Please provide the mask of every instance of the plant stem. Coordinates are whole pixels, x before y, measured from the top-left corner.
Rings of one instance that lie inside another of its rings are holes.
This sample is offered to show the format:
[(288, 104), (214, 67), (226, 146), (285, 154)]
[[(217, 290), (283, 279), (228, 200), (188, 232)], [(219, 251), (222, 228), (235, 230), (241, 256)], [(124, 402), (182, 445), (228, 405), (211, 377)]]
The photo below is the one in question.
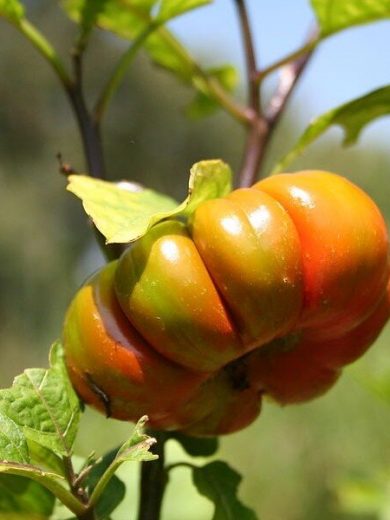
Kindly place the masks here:
[(312, 52), (317, 45), (321, 40), (316, 31), (314, 37), (310, 38), (302, 47), (295, 51), (289, 54), (267, 67), (262, 70), (258, 71), (256, 75), (256, 81), (258, 84), (267, 76), (278, 69), (292, 62), (298, 60), (302, 56)]
[(76, 82), (74, 85), (66, 90), (77, 120), (81, 136), (89, 174), (93, 177), (105, 179), (106, 175), (104, 156), (99, 125), (95, 123), (86, 105), (82, 90)]
[(88, 508), (83, 514), (78, 516), (78, 520), (97, 520), (97, 517), (94, 509), (92, 509)]
[(268, 131), (269, 131), (268, 124), (262, 113), (260, 90), (256, 80), (257, 70), (256, 56), (245, 0), (235, 0), (236, 5), (241, 28), (246, 60), (248, 91), (248, 106), (250, 114), (249, 125), (244, 153), (242, 164), (239, 177), (239, 183), (241, 187), (247, 187), (253, 184), (263, 159), (266, 147)]
[(84, 508), (83, 512), (77, 514), (78, 520), (95, 520), (97, 519), (94, 507), (89, 506), (88, 501), (88, 495), (86, 491), (83, 487), (78, 484), (78, 479), (73, 467), (72, 460), (70, 456), (64, 456), (63, 459), (66, 478), (68, 482), (72, 495), (80, 502), (80, 506)]
[(100, 122), (106, 110), (108, 105), (124, 76), (128, 67), (135, 57), (139, 49), (148, 37), (159, 25), (157, 23), (148, 25), (144, 31), (135, 39), (126, 52), (122, 55), (111, 76), (105, 86), (96, 104), (94, 111), (94, 119), (96, 122)]
[(71, 80), (60, 58), (50, 43), (26, 18), (23, 18), (15, 24), (16, 28), (28, 39), (51, 66), (54, 70), (62, 83), (66, 89), (71, 85)]
[(157, 439), (154, 451), (159, 458), (152, 462), (141, 462), (140, 492), (140, 499), (138, 515), (138, 520), (159, 520), (160, 516), (163, 498), (165, 489), (168, 482), (168, 475), (165, 466), (165, 443), (169, 436), (165, 432), (155, 431), (150, 431), (148, 434)]
[[(311, 32), (307, 41), (302, 47), (269, 67), (259, 71), (257, 66), (256, 59), (247, 11), (245, 5), (245, 0), (235, 0), (240, 21), (246, 58), (248, 89), (248, 104), (251, 111), (251, 123), (247, 135), (242, 166), (240, 171), (239, 180), (240, 187), (250, 187), (256, 179), (259, 170), (263, 162), (267, 148), (278, 122), (299, 79), (306, 67), (320, 38), (317, 29)], [(279, 83), (264, 114), (261, 105), (260, 89), (262, 80), (269, 74), (282, 66)]]
[(240, 22), (242, 35), (245, 51), (247, 73), (249, 105), (256, 114), (261, 114), (260, 92), (257, 86), (256, 81), (257, 66), (256, 57), (247, 9), (246, 10), (245, 0), (235, 0)]
[(274, 128), (283, 112), (288, 101), (301, 75), (304, 71), (313, 54), (315, 47), (310, 45), (309, 44), (317, 40), (317, 30), (315, 29), (309, 37), (308, 44), (302, 47), (307, 49), (304, 54), (299, 54), (294, 61), (286, 64), (282, 67), (280, 74), (279, 83), (271, 99), (266, 112), (266, 116), (271, 128)]

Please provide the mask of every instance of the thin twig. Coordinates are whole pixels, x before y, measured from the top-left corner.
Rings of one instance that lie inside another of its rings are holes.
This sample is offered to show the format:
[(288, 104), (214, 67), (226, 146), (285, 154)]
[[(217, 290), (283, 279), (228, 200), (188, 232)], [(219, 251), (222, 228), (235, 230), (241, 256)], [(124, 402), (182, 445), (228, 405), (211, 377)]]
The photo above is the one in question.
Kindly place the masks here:
[(312, 32), (312, 36), (308, 40), (302, 47), (295, 51), (289, 54), (265, 68), (257, 71), (256, 76), (256, 81), (258, 85), (268, 75), (284, 66), (289, 64), (294, 61), (298, 60), (301, 56), (306, 55), (312, 51), (317, 45), (321, 40), (318, 34), (317, 30)]
[(256, 114), (260, 114), (261, 110), (260, 95), (260, 91), (256, 83), (256, 79), (258, 67), (248, 15), (245, 3), (245, 0), (235, 0), (238, 12), (243, 40), (245, 51), (248, 86), (248, 103), (250, 107)]
[(129, 66), (135, 57), (138, 51), (150, 34), (156, 30), (159, 24), (149, 24), (146, 28), (134, 41), (127, 50), (121, 57), (114, 70), (102, 91), (93, 111), (94, 115), (93, 116), (96, 123), (101, 121), (109, 103), (123, 78)]
[[(309, 49), (306, 53), (299, 56), (294, 61), (283, 66), (280, 73), (279, 83), (270, 101), (266, 111), (266, 118), (272, 130), (277, 123), (297, 83), (305, 69), (314, 52), (314, 48), (310, 45), (303, 46)], [(314, 37), (309, 36), (309, 43), (315, 41), (317, 38), (317, 30)]]
[(240, 23), (246, 59), (247, 78), (248, 88), (248, 107), (250, 114), (250, 123), (247, 136), (243, 160), (239, 176), (239, 183), (241, 187), (247, 187), (253, 184), (257, 174), (264, 155), (267, 140), (268, 128), (268, 124), (262, 113), (260, 90), (256, 80), (258, 67), (248, 15), (245, 3), (245, 0), (235, 0)]

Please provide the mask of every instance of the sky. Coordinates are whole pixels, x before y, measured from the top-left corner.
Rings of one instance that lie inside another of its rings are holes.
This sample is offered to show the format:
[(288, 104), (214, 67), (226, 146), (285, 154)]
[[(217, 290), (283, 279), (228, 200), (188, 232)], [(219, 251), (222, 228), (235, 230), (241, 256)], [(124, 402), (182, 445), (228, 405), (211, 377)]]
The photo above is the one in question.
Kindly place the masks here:
[[(380, 22), (352, 28), (339, 33), (327, 39), (320, 45), (296, 91), (296, 100), (304, 101), (305, 112), (303, 124), (321, 113), (379, 87), (390, 84), (390, 19)], [(309, 0), (247, 0), (259, 63), (263, 66), (269, 64), (300, 47), (314, 19)], [(214, 0), (214, 4), (193, 11), (172, 22), (171, 27), (178, 36), (197, 54), (203, 57), (211, 49), (209, 56), (214, 56), (212, 64), (217, 64), (226, 61), (235, 63), (242, 72), (244, 68), (242, 49), (234, 4), (233, 0)], [(390, 132), (390, 117), (382, 119), (371, 125), (366, 134), (377, 139), (388, 139)], [(198, 49), (201, 41), (207, 42), (207, 49)]]

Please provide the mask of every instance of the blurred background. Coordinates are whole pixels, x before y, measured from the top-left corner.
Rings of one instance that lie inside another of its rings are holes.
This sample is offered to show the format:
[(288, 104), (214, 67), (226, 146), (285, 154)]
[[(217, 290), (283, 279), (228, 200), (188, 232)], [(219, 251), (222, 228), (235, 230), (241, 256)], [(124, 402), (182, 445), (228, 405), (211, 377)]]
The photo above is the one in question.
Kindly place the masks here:
[[(63, 315), (71, 297), (87, 275), (103, 263), (80, 203), (65, 190), (65, 178), (58, 173), (57, 152), (78, 171), (84, 171), (84, 162), (77, 128), (66, 98), (51, 70), (30, 45), (11, 27), (0, 20), (0, 247), (1, 263), (0, 324), (0, 384), (7, 387), (25, 367), (46, 366), (49, 346), (61, 333)], [(369, 353), (348, 370), (329, 394), (313, 403), (282, 409), (266, 402), (260, 419), (245, 431), (222, 439), (219, 455), (245, 476), (239, 494), (265, 520), (390, 519), (390, 497), (379, 496), (390, 482), (390, 326)], [(104, 125), (104, 142), (110, 179), (132, 179), (182, 200), (185, 196), (189, 169), (194, 162), (208, 158), (224, 158), (236, 171), (240, 163), (244, 136), (240, 127), (222, 112), (202, 120), (188, 120), (183, 112), (194, 94), (149, 62), (141, 52), (117, 94)], [(267, 171), (293, 144), (310, 120), (328, 109), (390, 82), (390, 54), (381, 51), (389, 46), (390, 21), (346, 30), (321, 44), (293, 96), (270, 147), (265, 167)], [(365, 129), (357, 146), (341, 149), (341, 129), (332, 129), (293, 164), (293, 169), (310, 168), (329, 169), (349, 177), (369, 192), (390, 221), (390, 118), (383, 118)], [(244, 65), (239, 30), (232, 1), (216, 0), (213, 5), (187, 14), (170, 25), (199, 61), (208, 66), (233, 63), (244, 78)], [(269, 64), (301, 45), (313, 20), (308, 0), (276, 0), (272, 2), (248, 0), (261, 66)], [(187, 469), (176, 469), (164, 503), (164, 520), (206, 520), (212, 517), (212, 505), (196, 494)], [(29, 16), (67, 59), (76, 29), (54, 1), (34, 0), (27, 2)], [(125, 44), (108, 34), (96, 31), (86, 57), (86, 92), (92, 101)], [(91, 430), (97, 453), (114, 446), (126, 437), (130, 425), (104, 419), (93, 412), (86, 413), (76, 451), (85, 456), (91, 449)], [(133, 518), (136, 493), (134, 488), (113, 518), (117, 520)], [(120, 471), (131, 487), (136, 485), (136, 468), (125, 467)], [(181, 449), (171, 440), (167, 448), (172, 461), (183, 457)], [(277, 78), (267, 80), (265, 98), (270, 95)], [(243, 81), (236, 95), (245, 96)]]

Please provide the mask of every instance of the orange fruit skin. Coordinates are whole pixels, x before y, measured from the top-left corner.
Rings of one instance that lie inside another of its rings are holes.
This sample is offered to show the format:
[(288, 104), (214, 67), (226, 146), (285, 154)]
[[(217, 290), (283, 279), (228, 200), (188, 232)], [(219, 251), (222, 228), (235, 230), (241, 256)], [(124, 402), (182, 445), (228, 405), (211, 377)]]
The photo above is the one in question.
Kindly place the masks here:
[(315, 329), (304, 329), (283, 338), (276, 340), (265, 347), (257, 350), (248, 355), (246, 359), (248, 366), (248, 378), (252, 387), (263, 392), (282, 405), (304, 402), (320, 396), (335, 384), (340, 375), (343, 367), (353, 362), (363, 355), (379, 335), (390, 317), (390, 282), (386, 292), (376, 306), (365, 320), (339, 337), (326, 340), (318, 336)]
[(376, 339), (390, 315), (389, 263), (389, 241), (383, 217), (371, 198), (348, 180), (333, 173), (313, 170), (270, 177), (255, 184), (252, 188), (235, 190), (227, 196), (201, 203), (187, 224), (172, 220), (162, 222), (129, 247), (118, 261), (109, 264), (92, 277), (79, 291), (70, 305), (65, 320), (63, 338), (67, 366), (74, 387), (85, 402), (118, 419), (134, 421), (146, 413), (153, 428), (179, 430), (198, 436), (232, 433), (250, 424), (260, 413), (263, 394), (282, 404), (299, 403), (320, 396), (335, 384), (344, 366), (361, 356)]
[(316, 328), (317, 335), (325, 338), (336, 337), (348, 330), (353, 328), (367, 316), (384, 293), (389, 275), (389, 244), (385, 222), (378, 208), (369, 196), (359, 188), (343, 177), (328, 172), (318, 171), (305, 171), (300, 173), (275, 175), (254, 185), (254, 189), (265, 191), (283, 206), (293, 220), (299, 236), (303, 266), (303, 310), (298, 326)]

